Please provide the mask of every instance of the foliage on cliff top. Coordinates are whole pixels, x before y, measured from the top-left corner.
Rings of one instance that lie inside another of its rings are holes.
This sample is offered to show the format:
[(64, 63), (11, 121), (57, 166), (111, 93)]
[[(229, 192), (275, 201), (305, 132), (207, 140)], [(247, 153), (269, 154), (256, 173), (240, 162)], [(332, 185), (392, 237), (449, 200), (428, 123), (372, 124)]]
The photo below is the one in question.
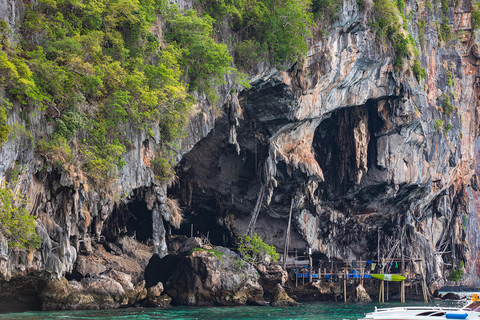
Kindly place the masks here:
[(256, 234), (252, 236), (244, 235), (237, 238), (238, 246), (238, 250), (243, 260), (256, 266), (259, 262), (264, 261), (267, 256), (271, 261), (275, 262), (279, 259), (279, 255), (276, 251), (275, 247), (264, 243), (262, 239)]
[(12, 248), (24, 249), (28, 247), (38, 248), (40, 240), (36, 233), (35, 227), (36, 229), (35, 217), (29, 214), (26, 208), (26, 202), (24, 197), (18, 192), (6, 187), (3, 182), (0, 186), (0, 232), (7, 238), (9, 247)]
[[(47, 118), (55, 123), (55, 133), (37, 142), (37, 151), (51, 161), (62, 166), (68, 161), (84, 171), (96, 182), (115, 179), (117, 168), (124, 165), (123, 156), (131, 144), (125, 137), (127, 127), (135, 126), (146, 131), (152, 137), (159, 128), (163, 146), (174, 143), (183, 137), (183, 128), (188, 120), (191, 107), (194, 100), (189, 91), (204, 91), (211, 100), (215, 100), (213, 85), (223, 81), (226, 74), (237, 71), (230, 66), (232, 60), (225, 45), (216, 43), (213, 39), (212, 18), (199, 16), (193, 10), (183, 13), (163, 0), (86, 1), (66, 0), (39, 0), (28, 5), (23, 26), (23, 38), (20, 45), (9, 42), (9, 29), (3, 20), (0, 24), (0, 85), (6, 88), (10, 98), (23, 104), (30, 109), (44, 110)], [(158, 37), (150, 32), (159, 14), (168, 26), (164, 39)], [(0, 107), (0, 137), (3, 142), (8, 131), (5, 119), (6, 107)], [(159, 158), (170, 153), (161, 151)]]
[(388, 39), (391, 43), (395, 51), (394, 64), (398, 69), (402, 69), (405, 58), (412, 59), (416, 57), (418, 53), (413, 37), (409, 34), (404, 25), (406, 20), (403, 11), (405, 7), (403, 0), (399, 0), (395, 2), (392, 0), (375, 0), (373, 10), (374, 20), (371, 25), (377, 30), (377, 35), (382, 39)]
[[(308, 49), (306, 39), (311, 36), (310, 28), (313, 24), (313, 16), (311, 12), (312, 0), (200, 0), (206, 12), (221, 24), (227, 18), (232, 28), (241, 34), (244, 41), (235, 45), (241, 49), (237, 51), (237, 62), (243, 63), (245, 68), (248, 61), (252, 60), (250, 56), (254, 55), (256, 59), (264, 59), (268, 54), (272, 63), (280, 63), (295, 60), (303, 57)], [(241, 50), (248, 44), (253, 50)]]

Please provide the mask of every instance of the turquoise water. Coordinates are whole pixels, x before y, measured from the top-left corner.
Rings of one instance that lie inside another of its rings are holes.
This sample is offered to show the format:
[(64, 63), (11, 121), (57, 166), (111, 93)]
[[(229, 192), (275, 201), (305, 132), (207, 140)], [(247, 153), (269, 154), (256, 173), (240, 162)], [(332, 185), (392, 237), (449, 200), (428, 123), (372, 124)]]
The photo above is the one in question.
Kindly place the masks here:
[[(60, 319), (64, 320), (91, 319), (123, 320), (130, 319), (140, 320), (161, 319), (224, 320), (233, 319), (300, 319), (305, 320), (316, 319), (340, 320), (347, 319), (362, 319), (366, 312), (372, 312), (375, 306), (384, 307), (393, 307), (403, 305), (397, 302), (381, 304), (377, 303), (363, 304), (324, 302), (326, 303), (305, 303), (297, 307), (220, 307), (206, 308), (174, 307), (165, 310), (152, 308), (84, 311), (35, 312), (0, 314), (0, 320), (7, 319), (15, 320), (19, 319), (40, 320)], [(464, 306), (463, 302), (441, 301), (435, 301), (427, 305), (452, 306)], [(407, 305), (426, 305), (415, 300), (415, 302), (407, 302)]]

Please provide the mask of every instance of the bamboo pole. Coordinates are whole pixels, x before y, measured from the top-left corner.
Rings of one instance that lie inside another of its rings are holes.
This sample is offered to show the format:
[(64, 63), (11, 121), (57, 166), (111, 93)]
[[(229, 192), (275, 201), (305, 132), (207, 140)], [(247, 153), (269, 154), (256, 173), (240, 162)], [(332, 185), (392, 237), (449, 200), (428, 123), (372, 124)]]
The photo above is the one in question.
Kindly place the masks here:
[(345, 267), (344, 272), (343, 287), (344, 299), (345, 304), (347, 301), (347, 287), (346, 283), (347, 275), (347, 270)]
[(255, 227), (256, 222), (260, 211), (264, 196), (265, 190), (265, 185), (262, 185), (260, 191), (258, 195), (256, 204), (252, 213), (252, 216), (249, 224), (245, 233), (246, 235), (251, 236), (253, 235)]
[(291, 221), (293, 208), (294, 202), (294, 198), (296, 197), (292, 197), (291, 201), (291, 205), (290, 207), (288, 223), (286, 237), (284, 249), (283, 264), (283, 269), (286, 269), (286, 264), (288, 256), (288, 250), (290, 239), (290, 235)]

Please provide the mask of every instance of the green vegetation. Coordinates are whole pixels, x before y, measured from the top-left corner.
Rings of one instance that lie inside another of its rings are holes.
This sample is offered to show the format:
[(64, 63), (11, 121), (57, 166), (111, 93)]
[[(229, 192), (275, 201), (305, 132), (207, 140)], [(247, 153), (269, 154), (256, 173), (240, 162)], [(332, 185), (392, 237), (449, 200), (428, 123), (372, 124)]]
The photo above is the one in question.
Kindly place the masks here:
[(472, 5), (471, 22), (471, 26), (472, 30), (478, 30), (480, 27), (480, 2), (477, 0), (476, 1), (472, 1)]
[[(0, 100), (0, 144), (7, 141), (11, 128), (6, 122), (8, 110), (14, 100), (31, 110), (38, 108), (54, 123), (55, 133), (36, 142), (36, 152), (62, 168), (69, 164), (81, 170), (96, 184), (115, 180), (118, 169), (125, 164), (123, 157), (131, 143), (125, 138), (126, 126), (133, 126), (153, 136), (155, 131), (160, 131), (162, 150), (155, 160), (159, 178), (169, 175), (172, 154), (167, 150), (184, 136), (183, 131), (194, 100), (191, 91), (204, 92), (214, 104), (216, 97), (213, 86), (222, 83), (228, 73), (236, 73), (239, 84), (245, 84), (245, 77), (231, 67), (232, 59), (225, 45), (214, 42), (213, 19), (208, 16), (199, 16), (193, 9), (184, 13), (160, 0), (89, 1), (63, 0), (40, 0), (28, 5), (23, 24), (24, 38), (19, 44), (9, 42), (10, 31), (5, 21), (0, 20), (0, 86), (4, 86), (12, 100)], [(165, 39), (158, 39), (150, 30), (158, 17), (166, 23)], [(24, 115), (28, 121), (28, 112)]]
[(449, 122), (446, 126), (444, 131), (446, 132), (444, 133), (448, 133), (452, 128), (452, 124), (450, 123)]
[(454, 107), (450, 101), (450, 97), (445, 93), (443, 93), (441, 97), (440, 99), (439, 97), (444, 114), (448, 115), (452, 114), (451, 113), (454, 109)]
[(37, 248), (39, 247), (40, 240), (36, 233), (35, 229), (36, 225), (35, 221), (35, 217), (30, 215), (26, 209), (26, 202), (23, 196), (19, 193), (9, 188), (2, 184), (0, 187), (0, 232), (7, 238), (9, 247), (12, 248), (24, 249), (28, 247)]
[(232, 72), (235, 69), (230, 66), (232, 59), (225, 44), (216, 44), (212, 37), (213, 31), (213, 19), (207, 15), (203, 17), (198, 16), (195, 11), (189, 10), (184, 15), (177, 13), (167, 20), (169, 24), (168, 31), (165, 38), (171, 43), (175, 43), (180, 49), (180, 63), (188, 76), (190, 83), (190, 91), (197, 90), (205, 92), (209, 98), (215, 99), (214, 89), (213, 85), (222, 82), (225, 75)]
[(448, 18), (447, 19), (449, 4), (449, 0), (442, 0), (441, 2), (442, 14), (442, 22), (438, 30), (438, 36), (439, 40), (445, 42), (443, 43), (447, 43), (452, 40), (453, 36), (453, 33), (451, 28), (449, 24), (450, 22)]
[(441, 128), (442, 126), (443, 128), (444, 121), (440, 120), (441, 119), (436, 119), (436, 121), (434, 125), (434, 126), (435, 131), (439, 131), (437, 130)]
[[(318, 22), (320, 26), (325, 27), (329, 24), (334, 20), (338, 18), (338, 14), (341, 8), (343, 1), (333, 0), (317, 0), (313, 1), (312, 8), (315, 18)], [(358, 0), (357, 3), (361, 10), (363, 7), (363, 0)]]
[(420, 46), (421, 46), (422, 50), (424, 50), (425, 44), (425, 18), (424, 20), (423, 18), (419, 20), (417, 24), (418, 30), (418, 34)]
[(4, 142), (8, 141), (8, 138), (11, 131), (11, 126), (7, 124), (7, 121), (8, 111), (11, 107), (11, 103), (7, 100), (3, 99), (0, 98), (0, 147)]
[(432, 4), (430, 0), (425, 0), (425, 6), (427, 9), (428, 13), (432, 13), (433, 11)]
[(391, 0), (379, 0), (374, 2), (374, 21), (371, 26), (376, 29), (380, 39), (388, 39), (391, 43), (395, 52), (394, 65), (399, 69), (403, 68), (404, 59), (418, 56), (418, 51), (415, 46), (415, 42), (413, 38), (406, 30), (405, 24), (406, 20), (403, 13), (405, 6), (404, 2), (401, 0), (397, 0), (395, 3)]
[[(268, 56), (270, 61), (276, 64), (301, 58), (305, 55), (307, 48), (306, 38), (311, 36), (309, 28), (314, 23), (310, 9), (312, 4), (311, 0), (285, 0), (281, 1), (271, 0), (201, 0), (203, 10), (211, 16), (218, 24), (222, 24), (226, 18), (231, 27), (246, 39), (236, 45), (236, 60), (238, 65), (248, 70), (249, 62), (259, 57), (264, 60)], [(326, 2), (337, 3), (332, 0), (320, 0), (319, 7)], [(248, 50), (255, 48), (255, 52)]]
[(201, 247), (196, 247), (189, 253), (192, 254), (195, 252), (200, 252), (200, 251), (209, 253), (212, 256), (216, 258), (221, 261), (223, 260), (223, 256), (225, 255), (214, 248), (210, 249), (200, 248)]
[(415, 59), (413, 64), (412, 69), (418, 82), (422, 81), (421, 80), (426, 78), (426, 70), (423, 68), (421, 68), (420, 63), (418, 60), (419, 59)]
[(464, 274), (463, 267), (464, 269), (464, 264), (463, 260), (460, 264), (460, 266), (456, 268), (451, 272), (447, 278), (449, 281), (453, 281), (457, 283), (463, 278)]
[(447, 86), (454, 86), (455, 84), (452, 72), (451, 71), (447, 71)]
[(259, 262), (264, 260), (266, 256), (269, 257), (271, 261), (275, 262), (279, 259), (279, 255), (276, 251), (275, 247), (264, 243), (262, 239), (256, 234), (252, 236), (245, 235), (238, 237), (238, 250), (243, 260), (256, 266)]

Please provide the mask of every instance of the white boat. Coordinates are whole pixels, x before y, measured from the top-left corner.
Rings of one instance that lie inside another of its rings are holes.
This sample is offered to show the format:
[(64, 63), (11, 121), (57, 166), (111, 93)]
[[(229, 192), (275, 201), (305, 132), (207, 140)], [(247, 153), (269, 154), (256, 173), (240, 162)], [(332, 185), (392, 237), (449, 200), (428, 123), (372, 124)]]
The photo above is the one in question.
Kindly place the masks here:
[(459, 308), (439, 307), (405, 307), (383, 308), (379, 308), (375, 307), (375, 311), (371, 313), (367, 313), (364, 319), (387, 320), (405, 320), (448, 319), (465, 319), (469, 320), (474, 319), (480, 320), (480, 301), (477, 295), (474, 295), (469, 303), (463, 307)]

